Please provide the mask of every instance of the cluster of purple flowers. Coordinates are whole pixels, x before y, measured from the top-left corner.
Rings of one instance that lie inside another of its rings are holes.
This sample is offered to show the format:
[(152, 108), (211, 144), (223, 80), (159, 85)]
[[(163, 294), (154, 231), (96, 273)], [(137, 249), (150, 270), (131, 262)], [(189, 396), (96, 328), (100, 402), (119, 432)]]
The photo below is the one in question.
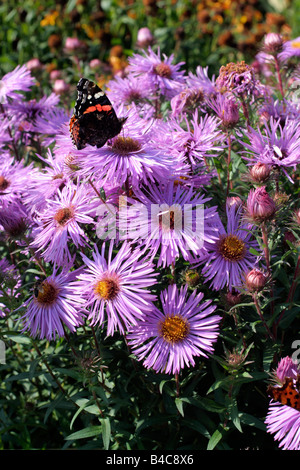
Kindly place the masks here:
[[(299, 104), (294, 100), (291, 86), (279, 102), (274, 99), (273, 86), (267, 86), (257, 76), (255, 68), (243, 62), (222, 67), (218, 77), (209, 78), (207, 68), (198, 67), (195, 73), (184, 71), (184, 64), (149, 48), (146, 52), (130, 57), (125, 77), (117, 77), (107, 84), (107, 93), (118, 115), (128, 117), (121, 132), (99, 149), (88, 145), (80, 150), (75, 148), (70, 137), (68, 124), (72, 113), (61, 109), (54, 94), (36, 101), (26, 101), (26, 95), (35, 81), (24, 65), (4, 76), (0, 90), (1, 109), (0, 140), (0, 216), (1, 238), (19, 247), (21, 253), (40, 267), (44, 273), (28, 298), (19, 306), (21, 329), (33, 336), (50, 340), (65, 336), (66, 328), (72, 333), (84, 324), (97, 325), (112, 336), (116, 331), (127, 337), (128, 345), (145, 367), (160, 372), (178, 374), (183, 368), (195, 365), (195, 357), (208, 357), (219, 335), (221, 316), (214, 313), (217, 307), (200, 292), (178, 285), (175, 274), (177, 266), (188, 265), (199, 269), (206, 289), (232, 294), (245, 288), (245, 277), (254, 269), (265, 269), (263, 254), (255, 236), (257, 228), (276, 214), (275, 202), (261, 185), (273, 174), (285, 178), (291, 183), (300, 160), (300, 133)], [(245, 200), (230, 197), (230, 154), (233, 145), (249, 168), (249, 179), (254, 185)], [(273, 63), (286, 64), (288, 58), (299, 54), (293, 43), (275, 47), (270, 38), (265, 41), (264, 64), (269, 68)], [(223, 189), (225, 205), (220, 205), (214, 186), (225, 155), (228, 168), (228, 187)], [(172, 283), (157, 296), (158, 276), (162, 269), (172, 274)], [(34, 164), (21, 148), (35, 149)], [(251, 106), (256, 108), (259, 118), (250, 123)], [(108, 230), (117, 219), (120, 231)], [(0, 272), (7, 272), (8, 267), (3, 259)], [(0, 302), (0, 317), (7, 313)], [(293, 447), (300, 449), (299, 438)]]

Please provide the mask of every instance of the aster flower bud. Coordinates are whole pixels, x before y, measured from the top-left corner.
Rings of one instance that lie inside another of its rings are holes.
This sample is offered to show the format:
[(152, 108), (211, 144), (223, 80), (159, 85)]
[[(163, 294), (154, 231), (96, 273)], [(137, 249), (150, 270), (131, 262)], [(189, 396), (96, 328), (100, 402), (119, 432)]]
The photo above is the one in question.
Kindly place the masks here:
[(34, 70), (42, 69), (44, 67), (38, 58), (33, 58), (29, 60), (26, 65), (28, 69), (29, 70), (33, 71)]
[(56, 79), (53, 85), (53, 91), (57, 94), (61, 94), (68, 91), (69, 89), (69, 85), (62, 79)]
[(237, 209), (242, 205), (242, 201), (240, 197), (238, 196), (231, 196), (233, 197), (228, 197), (226, 200), (226, 206), (229, 208), (233, 206)]
[(300, 226), (300, 209), (296, 209), (294, 212), (293, 216), (293, 220)]
[(85, 43), (76, 37), (67, 37), (65, 43), (65, 50), (69, 52), (72, 52), (85, 48)]
[(276, 212), (277, 208), (275, 201), (270, 197), (266, 190), (264, 186), (250, 191), (247, 201), (246, 206), (246, 212), (251, 221), (258, 223), (263, 222), (269, 220), (273, 218)]
[(242, 293), (234, 290), (230, 291), (225, 294), (224, 300), (229, 308), (233, 307), (236, 305), (237, 305), (242, 302), (242, 297), (243, 297)]
[(197, 286), (200, 280), (200, 275), (197, 270), (193, 269), (188, 269), (185, 273), (185, 280), (186, 284), (190, 287), (194, 287)]
[(137, 34), (137, 46), (142, 48), (150, 46), (154, 43), (154, 38), (149, 28), (145, 27), (141, 28), (140, 28)]
[(262, 290), (265, 286), (267, 282), (268, 278), (267, 277), (263, 272), (258, 269), (255, 268), (251, 270), (245, 275), (245, 285), (248, 291), (251, 292), (258, 292)]
[(50, 80), (54, 81), (60, 78), (61, 74), (61, 72), (59, 70), (55, 69), (50, 71)]
[(99, 59), (95, 58), (90, 61), (89, 65), (91, 69), (97, 69), (101, 67), (101, 61)]
[(225, 358), (226, 364), (230, 373), (235, 373), (243, 366), (250, 363), (249, 361), (245, 362), (249, 351), (244, 352), (243, 350), (239, 352), (238, 348), (234, 348), (232, 351), (226, 350), (225, 354)]
[(297, 243), (297, 239), (293, 233), (292, 231), (288, 230), (284, 232), (284, 241), (286, 246), (290, 245), (289, 244), (289, 243), (295, 245)]
[(276, 55), (277, 53), (281, 52), (283, 44), (284, 43), (283, 38), (279, 33), (275, 33), (271, 32), (271, 33), (266, 34), (263, 39), (263, 45), (262, 47), (263, 51), (267, 53)]
[(271, 169), (270, 165), (265, 164), (260, 162), (259, 162), (252, 166), (249, 172), (249, 176), (251, 180), (255, 183), (262, 183), (266, 182), (269, 178), (270, 177)]

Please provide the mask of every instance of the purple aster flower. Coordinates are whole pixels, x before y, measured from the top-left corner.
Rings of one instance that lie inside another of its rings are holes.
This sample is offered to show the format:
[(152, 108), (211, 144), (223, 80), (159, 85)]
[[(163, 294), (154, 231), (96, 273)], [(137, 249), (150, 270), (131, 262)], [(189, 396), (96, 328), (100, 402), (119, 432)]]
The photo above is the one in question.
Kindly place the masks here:
[(7, 156), (2, 162), (0, 160), (0, 206), (5, 203), (12, 202), (26, 192), (34, 172), (33, 165), (24, 166), (24, 162), (15, 162), (12, 157)]
[(145, 87), (149, 87), (153, 94), (157, 92), (169, 99), (179, 92), (185, 80), (184, 75), (184, 71), (180, 71), (180, 67), (185, 63), (172, 64), (174, 57), (173, 53), (169, 58), (164, 53), (162, 58), (161, 56), (159, 48), (156, 54), (149, 46), (148, 52), (143, 52), (143, 54), (135, 54), (129, 58), (129, 62), (128, 71), (134, 75), (144, 77), (145, 83)]
[(29, 331), (30, 336), (42, 338), (46, 338), (50, 340), (65, 336), (64, 325), (73, 333), (84, 322), (84, 312), (80, 302), (80, 293), (75, 291), (73, 284), (77, 271), (68, 272), (68, 266), (59, 273), (57, 267), (54, 267), (52, 275), (48, 276), (45, 280), (38, 282), (34, 289), (34, 295), (27, 300), (20, 308), (26, 308), (25, 314), (21, 318), (23, 325), (22, 332)]
[(41, 99), (37, 101), (34, 99), (28, 101), (20, 100), (15, 100), (6, 107), (9, 114), (19, 114), (21, 119), (35, 120), (36, 116), (48, 111), (52, 111), (52, 108), (55, 108), (59, 101), (59, 97), (56, 94), (52, 93), (48, 96), (44, 95)]
[[(21, 280), (20, 275), (16, 268), (12, 265), (4, 258), (0, 260), (0, 298), (5, 299), (5, 301), (7, 296), (15, 298), (19, 296), (21, 292), (18, 292), (18, 289), (21, 285)], [(0, 300), (0, 318), (5, 316), (10, 313), (10, 309), (8, 308), (7, 301), (4, 305)]]
[(180, 185), (175, 185), (172, 180), (161, 186), (149, 185), (134, 193), (136, 202), (119, 212), (121, 230), (127, 231), (126, 236), (140, 244), (144, 251), (148, 250), (152, 258), (158, 255), (157, 265), (165, 267), (173, 263), (182, 255), (185, 260), (191, 260), (203, 245), (205, 239), (210, 240), (210, 227), (213, 223), (216, 216), (216, 208), (204, 208), (204, 204), (210, 200), (194, 192), (192, 187), (188, 188)]
[(4, 154), (4, 148), (7, 144), (8, 143), (12, 141), (12, 137), (9, 132), (10, 122), (8, 118), (6, 116), (4, 119), (2, 115), (2, 118), (0, 122), (0, 148), (3, 148), (3, 151), (1, 152), (1, 156), (4, 161), (6, 159), (3, 154)]
[(218, 156), (216, 152), (221, 152), (223, 149), (222, 142), (224, 141), (225, 137), (219, 126), (220, 122), (219, 118), (206, 115), (199, 118), (197, 109), (193, 114), (191, 121), (186, 118), (180, 123), (174, 120), (169, 124), (172, 130), (170, 146), (174, 153), (178, 154), (178, 160), (187, 163), (191, 166), (191, 170), (196, 165), (204, 165), (205, 159), (208, 157)]
[(254, 164), (259, 162), (271, 165), (274, 167), (282, 169), (288, 178), (291, 179), (286, 172), (285, 169), (290, 167), (295, 168), (300, 161), (299, 155), (300, 153), (300, 122), (298, 121), (287, 120), (282, 128), (280, 124), (280, 120), (276, 121), (271, 117), (269, 125), (265, 123), (263, 131), (259, 129), (256, 131), (252, 128), (248, 129), (247, 133), (250, 143), (243, 142), (242, 144), (250, 155), (242, 157)]
[(172, 177), (168, 179), (174, 181), (174, 185), (180, 185), (183, 187), (189, 187), (193, 186), (194, 190), (199, 188), (203, 189), (210, 185), (212, 178), (217, 177), (217, 171), (213, 169), (207, 168), (200, 164), (193, 167), (193, 168), (187, 163), (182, 162), (175, 165), (172, 173)]
[(280, 61), (285, 62), (291, 58), (294, 57), (300, 57), (300, 37), (285, 42), (282, 47), (282, 53), (281, 51), (278, 55), (278, 59), (279, 57)]
[(289, 357), (283, 357), (279, 363), (277, 369), (273, 372), (272, 383), (268, 388), (268, 393), (272, 398), (269, 407), (265, 422), (267, 426), (267, 432), (273, 434), (275, 440), (279, 441), (279, 446), (284, 450), (300, 450), (300, 402), (299, 398), (300, 390), (300, 366)]
[(213, 242), (209, 242), (204, 244), (203, 258), (200, 264), (205, 263), (202, 269), (202, 273), (207, 281), (211, 280), (210, 286), (215, 290), (220, 290), (227, 286), (229, 291), (242, 285), (244, 273), (252, 269), (258, 261), (257, 257), (250, 252), (250, 248), (258, 249), (258, 245), (250, 230), (251, 226), (247, 223), (242, 223), (242, 210), (241, 206), (233, 205), (226, 205), (227, 223), (227, 228), (225, 229), (220, 219), (218, 224), (216, 224), (216, 229)]
[(97, 201), (93, 201), (94, 193), (83, 184), (78, 183), (76, 186), (69, 181), (62, 190), (58, 189), (56, 197), (52, 199), (47, 199), (47, 206), (41, 213), (37, 212), (37, 219), (38, 227), (35, 231), (35, 235), (31, 245), (38, 253), (42, 253), (44, 260), (48, 262), (52, 262), (60, 266), (71, 261), (72, 256), (70, 246), (72, 243), (78, 248), (86, 245), (87, 238), (81, 224), (95, 224), (94, 218)]
[(151, 263), (146, 259), (140, 260), (141, 253), (137, 250), (133, 251), (131, 245), (124, 241), (117, 253), (113, 258), (114, 241), (111, 241), (106, 254), (106, 243), (102, 244), (101, 253), (95, 245), (92, 261), (82, 253), (82, 258), (85, 264), (84, 271), (78, 276), (77, 287), (82, 296), (82, 303), (91, 310), (88, 317), (92, 325), (99, 324), (102, 328), (107, 318), (107, 335), (113, 335), (118, 330), (123, 335), (132, 323), (134, 325), (152, 310), (152, 302), (157, 298), (147, 289), (156, 283), (156, 274)]
[(31, 229), (34, 223), (25, 205), (18, 198), (12, 202), (7, 203), (0, 207), (0, 226), (8, 239), (11, 240), (21, 241), (21, 244), (23, 239), (28, 237), (28, 233)]
[[(46, 136), (43, 141), (45, 147), (49, 147), (52, 143), (56, 141), (59, 135), (63, 134), (69, 136), (69, 129), (70, 115), (62, 108), (57, 107), (46, 110), (40, 115), (36, 116), (33, 131), (37, 133), (42, 134)], [(69, 143), (70, 149), (72, 148), (71, 142)]]
[(197, 109), (204, 113), (206, 109), (207, 101), (216, 94), (215, 83), (215, 79), (214, 75), (211, 80), (208, 76), (208, 67), (197, 66), (196, 73), (189, 72), (188, 76), (186, 77), (185, 84), (177, 95), (174, 96), (171, 101), (172, 113), (173, 117), (177, 117), (184, 113), (193, 112)]
[(183, 287), (179, 290), (176, 285), (170, 285), (161, 295), (162, 311), (155, 307), (138, 325), (131, 328), (128, 335), (128, 342), (134, 353), (146, 368), (152, 368), (157, 372), (163, 372), (169, 374), (177, 374), (185, 367), (195, 366), (194, 357), (202, 356), (207, 358), (213, 351), (213, 344), (217, 339), (221, 316), (211, 315), (216, 307), (211, 304), (211, 300), (200, 303), (203, 299), (203, 293), (194, 291), (189, 297), (187, 293), (188, 286)]
[(144, 81), (140, 77), (136, 77), (129, 74), (126, 78), (115, 76), (113, 80), (109, 81), (107, 85), (107, 95), (112, 102), (112, 103), (116, 103), (121, 102), (125, 105), (130, 105), (133, 103), (137, 105), (146, 98), (150, 98), (149, 91), (145, 87)]
[(215, 76), (213, 75), (211, 79), (208, 76), (208, 67), (197, 66), (196, 73), (189, 72), (188, 76), (186, 79), (186, 83), (189, 88), (197, 89), (201, 89), (207, 97), (212, 97), (216, 93), (215, 82)]
[(252, 94), (256, 86), (258, 81), (255, 77), (255, 73), (253, 67), (247, 64), (243, 61), (235, 63), (232, 62), (220, 68), (219, 75), (216, 80), (216, 86), (219, 91), (224, 91), (231, 92), (239, 94), (246, 95)]
[(262, 123), (264, 119), (267, 123), (272, 117), (275, 122), (279, 121), (281, 126), (284, 126), (286, 121), (300, 120), (300, 108), (296, 100), (294, 101), (290, 101), (286, 99), (282, 100), (275, 100), (272, 96), (260, 105), (259, 107), (260, 120)]
[(53, 156), (49, 148), (48, 150), (46, 159), (38, 155), (37, 155), (47, 166), (41, 170), (34, 173), (31, 180), (26, 194), (24, 198), (24, 202), (32, 213), (36, 211), (40, 212), (47, 206), (47, 199), (52, 199), (57, 194), (57, 190), (62, 189), (69, 179), (64, 170), (64, 161), (58, 161)]
[(193, 113), (197, 109), (201, 111), (201, 112), (205, 112), (206, 107), (206, 103), (205, 96), (203, 92), (200, 88), (185, 88), (171, 99), (172, 117), (179, 117), (185, 113)]
[(48, 96), (43, 96), (38, 102), (34, 99), (28, 101), (22, 100), (15, 100), (11, 103), (6, 106), (6, 112), (8, 116), (12, 116), (19, 122), (18, 126), (18, 130), (28, 133), (29, 132), (34, 132), (35, 128), (35, 121), (38, 116), (43, 116), (45, 112), (47, 114), (56, 107), (59, 101), (59, 97), (53, 93)]
[(138, 116), (136, 108), (131, 108), (121, 133), (109, 141), (103, 147), (98, 149), (94, 147), (88, 146), (80, 151), (71, 152), (79, 157), (78, 161), (81, 168), (80, 172), (83, 176), (87, 175), (96, 174), (101, 180), (110, 181), (116, 181), (122, 186), (128, 179), (133, 187), (138, 186), (140, 182), (159, 180), (166, 178), (168, 175), (172, 164), (172, 160), (170, 156), (162, 153), (161, 149), (155, 147), (152, 140), (154, 131), (152, 127), (152, 121), (148, 122)]
[(208, 100), (208, 106), (214, 110), (218, 117), (221, 121), (223, 130), (231, 129), (235, 127), (239, 120), (239, 106), (232, 94), (224, 93), (225, 94), (217, 93), (214, 97)]
[(3, 76), (0, 82), (0, 103), (8, 103), (8, 98), (17, 99), (21, 98), (18, 91), (29, 91), (34, 84), (35, 80), (28, 69), (25, 65), (21, 66), (18, 65), (12, 72), (10, 72)]

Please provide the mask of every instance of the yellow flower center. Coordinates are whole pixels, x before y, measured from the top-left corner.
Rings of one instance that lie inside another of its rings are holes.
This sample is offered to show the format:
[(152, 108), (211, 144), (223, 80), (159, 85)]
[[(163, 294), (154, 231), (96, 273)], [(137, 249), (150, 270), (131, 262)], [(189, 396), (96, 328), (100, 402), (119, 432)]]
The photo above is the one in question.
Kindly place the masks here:
[(141, 147), (140, 143), (136, 140), (131, 138), (132, 137), (123, 137), (119, 135), (113, 142), (112, 148), (116, 150), (117, 152), (126, 154), (131, 152), (135, 152), (140, 151)]
[(58, 210), (54, 216), (54, 220), (56, 220), (58, 224), (62, 226), (66, 224), (68, 220), (69, 220), (73, 217), (73, 213), (72, 209), (67, 207), (68, 208), (62, 208)]
[(188, 336), (189, 330), (189, 323), (183, 318), (179, 315), (173, 315), (165, 318), (165, 320), (161, 322), (160, 327), (160, 334), (164, 340), (170, 343), (177, 343), (182, 341)]
[(120, 289), (118, 283), (113, 279), (106, 278), (101, 280), (102, 281), (98, 281), (94, 288), (94, 290), (95, 294), (105, 300), (113, 300), (117, 295)]
[(0, 175), (0, 191), (6, 190), (10, 183), (9, 182), (4, 176)]
[(172, 73), (171, 69), (169, 65), (164, 63), (160, 63), (154, 67), (154, 70), (156, 74), (163, 78), (171, 78)]
[(242, 260), (245, 256), (246, 252), (246, 245), (238, 236), (234, 235), (228, 235), (219, 241), (219, 251), (223, 258), (229, 261), (238, 261)]
[(300, 42), (298, 41), (294, 41), (296, 42), (292, 42), (292, 47), (295, 48), (299, 49), (300, 47)]
[(48, 305), (50, 305), (56, 301), (58, 294), (58, 289), (46, 280), (45, 280), (36, 287), (35, 287), (34, 291), (34, 295), (38, 303)]

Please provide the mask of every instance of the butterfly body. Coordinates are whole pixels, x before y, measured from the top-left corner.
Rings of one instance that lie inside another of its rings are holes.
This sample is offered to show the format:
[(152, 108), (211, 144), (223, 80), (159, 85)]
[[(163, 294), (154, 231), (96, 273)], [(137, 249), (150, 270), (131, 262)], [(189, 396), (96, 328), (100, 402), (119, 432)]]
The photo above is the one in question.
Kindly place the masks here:
[(112, 105), (105, 93), (94, 83), (85, 78), (81, 78), (77, 85), (77, 91), (78, 93), (73, 115), (70, 121), (69, 127), (72, 140), (77, 149), (82, 149), (88, 144), (100, 148), (110, 139), (119, 134), (127, 118), (118, 118)]

